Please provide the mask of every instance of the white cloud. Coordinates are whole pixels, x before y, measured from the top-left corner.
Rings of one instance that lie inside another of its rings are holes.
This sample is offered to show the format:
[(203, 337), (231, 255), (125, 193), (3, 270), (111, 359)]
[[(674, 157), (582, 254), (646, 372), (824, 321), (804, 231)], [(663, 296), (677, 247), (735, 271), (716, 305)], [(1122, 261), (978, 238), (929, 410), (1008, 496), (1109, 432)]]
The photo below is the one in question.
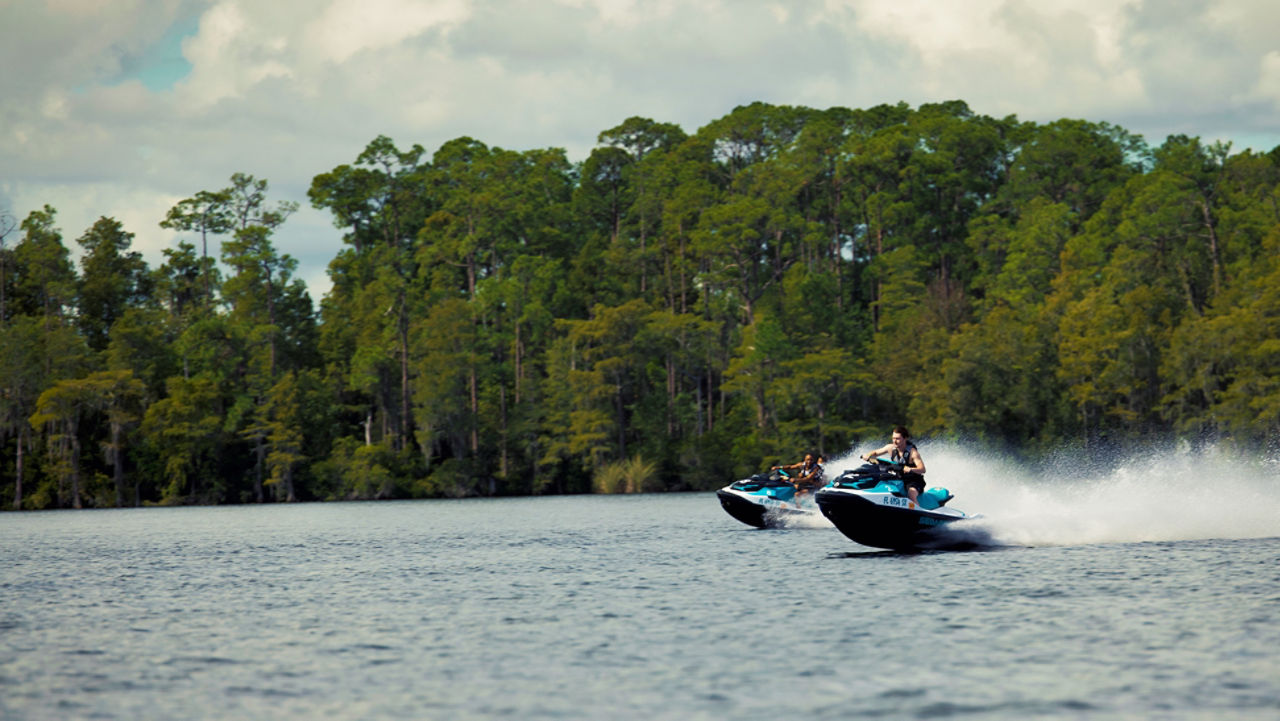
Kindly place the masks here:
[(153, 266), (162, 261), (162, 249), (170, 246), (174, 234), (158, 228), (158, 222), (181, 197), (156, 193), (145, 188), (113, 181), (85, 183), (5, 183), (0, 186), (0, 196), (8, 197), (20, 222), (31, 211), (50, 205), (57, 210), (55, 225), (61, 232), (64, 243), (76, 258), (81, 250), (76, 241), (102, 216), (110, 216), (120, 221), (125, 230), (135, 234), (132, 249), (141, 253)]
[(1270, 104), (1273, 111), (1280, 110), (1280, 50), (1268, 52), (1259, 62), (1258, 81), (1250, 91), (1243, 96), (1247, 99), (1257, 100)]
[(961, 5), (946, 7), (930, 0), (863, 0), (849, 5), (856, 13), (858, 27), (866, 33), (896, 40), (917, 53), (928, 67), (937, 70), (952, 54), (969, 52), (1009, 41), (1002, 33), (992, 34), (991, 18), (1002, 4), (1002, 0), (971, 0)]
[[(155, 0), (0, 2), (0, 27), (17, 29), (0, 46), (0, 204), (20, 218), (47, 202), (56, 207), (70, 244), (101, 214), (121, 219), (151, 261), (174, 237), (156, 226), (170, 204), (199, 190), (224, 187), (234, 171), (269, 179), (272, 198), (305, 204), (311, 177), (354, 159), (377, 134), (389, 135), (402, 149), (419, 142), (430, 152), (461, 134), (507, 148), (565, 147), (574, 161), (586, 157), (598, 133), (635, 114), (680, 124), (690, 132), (751, 100), (818, 107), (966, 100), (976, 112), (1045, 121), (1067, 116), (1117, 123), (1158, 143), (1171, 131), (1269, 148), (1280, 143), (1274, 116), (1280, 104), (1280, 6), (1269, 0), (1225, 0), (1172, 4), (1141, 0), (972, 0), (961, 4), (921, 0), (547, 0), (539, 3), (516, 0)], [(287, 223), (277, 236), (280, 246), (303, 261), (300, 274), (322, 292), (325, 264), (339, 249), (341, 233), (309, 207)], [(151, 47), (185, 26), (197, 28), (181, 45), (191, 72), (170, 90), (156, 92), (129, 78)]]
[(410, 0), (339, 0), (329, 5), (315, 20), (307, 24), (303, 32), (304, 49), (331, 63), (342, 63), (361, 51), (373, 51), (396, 45), (431, 28), (455, 26), (469, 16), (470, 12), (466, 3), (461, 0), (443, 0), (439, 2), (423, 3)]
[(237, 0), (224, 0), (212, 8), (201, 17), (198, 34), (183, 43), (183, 56), (193, 66), (189, 76), (177, 83), (176, 90), (181, 102), (179, 107), (199, 111), (225, 99), (242, 97), (247, 90), (271, 78), (289, 79), (294, 75), (289, 65), (289, 45), (287, 37), (268, 24), (254, 22), (244, 14)]

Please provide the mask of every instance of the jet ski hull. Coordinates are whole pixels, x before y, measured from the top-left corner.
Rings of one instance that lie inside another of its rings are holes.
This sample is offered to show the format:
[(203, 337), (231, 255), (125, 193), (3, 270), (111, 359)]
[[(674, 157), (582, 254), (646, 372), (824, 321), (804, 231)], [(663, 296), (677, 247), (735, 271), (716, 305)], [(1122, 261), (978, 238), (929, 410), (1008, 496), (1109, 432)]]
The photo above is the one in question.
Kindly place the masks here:
[(731, 516), (742, 523), (758, 528), (771, 528), (785, 526), (798, 520), (820, 517), (817, 508), (807, 508), (790, 501), (752, 493), (743, 492), (730, 486), (717, 491), (717, 497), (722, 508)]
[(758, 528), (767, 528), (765, 517), (767, 509), (763, 504), (745, 498), (741, 495), (725, 489), (717, 490), (717, 497), (723, 509), (731, 516), (742, 523)]
[(947, 537), (947, 526), (966, 517), (964, 513), (955, 509), (943, 508), (928, 510), (902, 496), (893, 493), (873, 492), (839, 488), (826, 488), (817, 492), (815, 499), (822, 513), (836, 528), (853, 541), (866, 546), (896, 550), (912, 550), (938, 547), (945, 544)]

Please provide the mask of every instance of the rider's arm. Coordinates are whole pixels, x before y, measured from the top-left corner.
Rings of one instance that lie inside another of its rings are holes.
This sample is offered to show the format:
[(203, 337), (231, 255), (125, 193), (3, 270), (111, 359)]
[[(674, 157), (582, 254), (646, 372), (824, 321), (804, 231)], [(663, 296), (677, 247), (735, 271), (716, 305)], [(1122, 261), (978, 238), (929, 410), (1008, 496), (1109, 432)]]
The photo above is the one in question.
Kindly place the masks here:
[(881, 455), (891, 452), (893, 447), (892, 444), (869, 452), (860, 457), (864, 460), (869, 461)]
[(913, 449), (907, 464), (903, 469), (906, 472), (910, 472), (923, 475), (926, 471), (925, 465), (917, 449)]

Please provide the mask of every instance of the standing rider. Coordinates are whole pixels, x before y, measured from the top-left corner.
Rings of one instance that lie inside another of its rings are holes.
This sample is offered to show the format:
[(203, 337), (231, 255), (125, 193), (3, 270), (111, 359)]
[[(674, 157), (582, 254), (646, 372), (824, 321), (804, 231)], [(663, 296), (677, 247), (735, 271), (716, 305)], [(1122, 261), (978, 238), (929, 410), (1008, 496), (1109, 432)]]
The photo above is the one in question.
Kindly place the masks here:
[(869, 461), (879, 456), (888, 454), (890, 461), (900, 464), (904, 483), (908, 497), (912, 502), (918, 502), (918, 494), (924, 491), (925, 483), (923, 475), (926, 471), (925, 465), (916, 446), (910, 440), (910, 434), (904, 426), (897, 426), (892, 432), (891, 443), (879, 449), (866, 453), (860, 457), (864, 460)]

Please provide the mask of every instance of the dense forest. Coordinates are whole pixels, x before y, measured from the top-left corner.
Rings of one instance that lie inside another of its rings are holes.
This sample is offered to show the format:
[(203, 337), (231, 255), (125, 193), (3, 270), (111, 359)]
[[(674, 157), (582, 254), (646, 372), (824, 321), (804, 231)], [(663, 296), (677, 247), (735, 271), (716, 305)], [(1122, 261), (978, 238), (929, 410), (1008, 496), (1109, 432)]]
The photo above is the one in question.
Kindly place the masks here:
[(51, 207), (0, 219), (0, 485), (8, 507), (26, 509), (309, 500), (708, 489), (810, 449), (830, 453), (885, 440), (890, 424), (906, 423), (917, 437), (952, 438), (1029, 455), (1155, 437), (1265, 447), (1280, 438), (1280, 148), (1261, 155), (1174, 135), (1157, 147), (1113, 124), (1066, 119), (1044, 124), (982, 116), (959, 102), (826, 110), (758, 104), (738, 108), (690, 135), (676, 125), (636, 117), (601, 133), (590, 157), (575, 165), (561, 149), (506, 150), (466, 137), (447, 142), (432, 154), (378, 136), (351, 162), (315, 176), (308, 199), (343, 231), (344, 246), (328, 266), (333, 289), (316, 305), (271, 237), (298, 206), (270, 199), (268, 181), (237, 173), (225, 189), (199, 191), (156, 221), (184, 238), (150, 269), (120, 222), (104, 216), (81, 234), (78, 271)]

